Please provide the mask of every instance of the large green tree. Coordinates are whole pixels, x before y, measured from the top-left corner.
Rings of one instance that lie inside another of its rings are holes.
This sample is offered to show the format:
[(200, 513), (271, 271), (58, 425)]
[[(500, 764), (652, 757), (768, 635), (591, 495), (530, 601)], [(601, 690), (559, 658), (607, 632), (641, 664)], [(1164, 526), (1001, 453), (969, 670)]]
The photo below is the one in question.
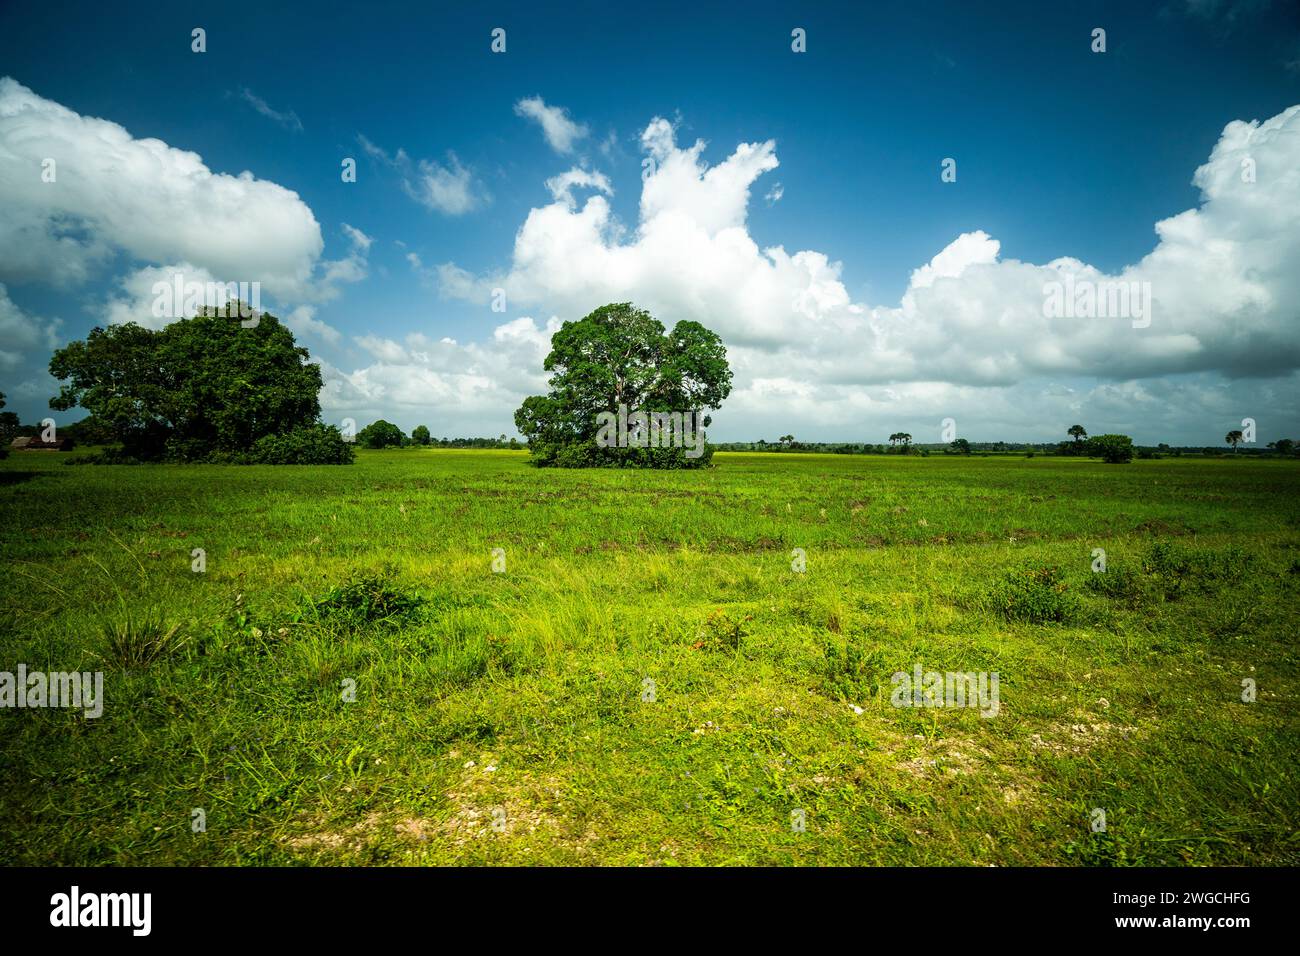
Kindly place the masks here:
[(575, 467), (606, 466), (688, 467), (706, 464), (712, 453), (706, 448), (698, 457), (688, 456), (684, 447), (606, 447), (597, 442), (600, 414), (617, 413), (620, 406), (633, 411), (700, 414), (705, 427), (712, 421), (703, 410), (716, 410), (730, 392), (732, 375), (720, 337), (696, 321), (680, 321), (669, 331), (649, 313), (627, 302), (601, 306), (579, 321), (566, 322), (554, 336), (543, 368), (551, 374), (547, 395), (528, 397), (515, 414), (516, 427), (528, 439), (531, 456), (536, 464)]
[(1087, 449), (1090, 455), (1101, 457), (1107, 463), (1127, 463), (1132, 460), (1134, 453), (1132, 439), (1128, 436), (1120, 434), (1104, 434), (1091, 437), (1087, 445)]
[(308, 361), (308, 350), (297, 346), (291, 332), (274, 317), (264, 313), (254, 327), (244, 327), (236, 316), (205, 309), (201, 314), (154, 331), (132, 323), (93, 329), (85, 340), (75, 341), (55, 352), (49, 366), (51, 374), (64, 382), (59, 395), (49, 402), (55, 410), (83, 407), (122, 444), (123, 453), (139, 460), (245, 460), (260, 440), (306, 428), (319, 430), (321, 374), (319, 366)]
[(362, 428), (357, 434), (356, 438), (358, 443), (367, 448), (378, 449), (388, 447), (400, 447), (408, 441), (399, 426), (382, 419), (380, 419)]

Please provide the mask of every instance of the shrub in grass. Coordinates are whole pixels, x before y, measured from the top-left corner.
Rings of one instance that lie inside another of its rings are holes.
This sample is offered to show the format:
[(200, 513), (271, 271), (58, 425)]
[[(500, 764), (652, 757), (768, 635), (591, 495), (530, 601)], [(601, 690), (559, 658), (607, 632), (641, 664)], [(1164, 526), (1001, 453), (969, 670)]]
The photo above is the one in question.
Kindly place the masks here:
[(1128, 567), (1111, 565), (1104, 571), (1091, 574), (1085, 583), (1089, 591), (1102, 596), (1118, 600), (1134, 601), (1141, 596), (1142, 586), (1140, 575)]
[(1143, 560), (1143, 570), (1151, 579), (1153, 584), (1161, 590), (1167, 599), (1175, 599), (1187, 588), (1192, 568), (1185, 553), (1171, 542), (1165, 541), (1153, 542)]
[(713, 650), (723, 650), (738, 651), (742, 641), (749, 634), (746, 626), (753, 618), (751, 614), (735, 619), (720, 608), (709, 614), (700, 630), (697, 648)]
[(1158, 541), (1151, 545), (1143, 561), (1143, 569), (1164, 591), (1168, 598), (1173, 598), (1190, 588), (1207, 589), (1213, 582), (1228, 582), (1240, 579), (1251, 571), (1255, 562), (1254, 556), (1236, 547), (1219, 550), (1195, 551), (1182, 549), (1167, 541)]
[(994, 599), (999, 611), (1009, 620), (1036, 623), (1064, 623), (1072, 620), (1078, 609), (1078, 600), (1061, 577), (1059, 570), (1053, 566), (1025, 566), (1008, 571), (995, 590)]
[(185, 642), (178, 635), (180, 624), (167, 625), (161, 613), (136, 619), (129, 612), (124, 620), (106, 624), (103, 628), (106, 646), (104, 659), (123, 668), (145, 667), (157, 661), (171, 656)]
[(424, 603), (423, 599), (395, 584), (391, 570), (385, 569), (377, 573), (362, 574), (333, 587), (320, 598), (311, 602), (308, 610), (318, 621), (347, 628), (356, 628), (378, 624), (397, 624), (414, 618)]
[(337, 426), (316, 423), (299, 427), (283, 433), (264, 436), (254, 443), (247, 457), (248, 463), (259, 464), (330, 465), (335, 464), (351, 464), (355, 457), (353, 445), (345, 440)]
[(1181, 576), (1187, 572), (1188, 568), (1185, 554), (1170, 541), (1158, 541), (1151, 544), (1143, 560), (1143, 569), (1146, 573), (1164, 576)]
[(1255, 556), (1237, 547), (1230, 547), (1219, 550), (1191, 552), (1188, 557), (1187, 562), (1194, 576), (1205, 581), (1230, 581), (1242, 578), (1254, 570)]
[(824, 646), (824, 660), (822, 673), (823, 685), (828, 695), (833, 699), (857, 701), (871, 696), (885, 670), (878, 650), (866, 650), (851, 639), (828, 639)]

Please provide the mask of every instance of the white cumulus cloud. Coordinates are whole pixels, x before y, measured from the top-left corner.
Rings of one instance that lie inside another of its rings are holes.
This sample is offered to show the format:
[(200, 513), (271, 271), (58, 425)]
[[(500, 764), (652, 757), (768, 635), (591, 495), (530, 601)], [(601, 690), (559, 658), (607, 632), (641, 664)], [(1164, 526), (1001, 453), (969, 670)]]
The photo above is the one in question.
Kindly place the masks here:
[(514, 108), (517, 115), (533, 120), (539, 124), (548, 143), (555, 152), (562, 154), (572, 153), (576, 141), (587, 136), (589, 131), (586, 126), (573, 121), (563, 107), (547, 105), (539, 95), (519, 100)]
[[(0, 281), (66, 283), (85, 282), (94, 268), (119, 250), (148, 263), (187, 261), (227, 281), (259, 281), (274, 295), (290, 298), (310, 295), (315, 264), (324, 246), (319, 227), (309, 207), (292, 191), (247, 172), (232, 175), (210, 171), (197, 154), (172, 147), (157, 139), (137, 139), (115, 122), (83, 116), (37, 94), (7, 76), (0, 79), (0, 251)], [(54, 182), (42, 181), (42, 170), (53, 168)]]
[[(444, 294), (482, 302), (492, 287), (505, 288), (511, 302), (576, 319), (605, 302), (633, 300), (667, 322), (693, 318), (720, 332), (729, 348), (737, 384), (720, 420), (768, 421), (774, 395), (795, 420), (852, 422), (886, 408), (939, 411), (976, 407), (988, 419), (1004, 400), (1003, 421), (1023, 425), (1054, 408), (1068, 418), (1084, 403), (1143, 405), (1146, 394), (1187, 399), (1244, 376), (1287, 378), (1300, 364), (1295, 305), (1300, 295), (1300, 112), (1300, 105), (1264, 121), (1230, 123), (1194, 181), (1201, 191), (1200, 205), (1155, 223), (1157, 242), (1151, 254), (1111, 275), (1068, 256), (1040, 264), (1003, 258), (999, 241), (981, 230), (959, 235), (914, 271), (902, 301), (892, 306), (853, 300), (841, 278), (842, 266), (821, 251), (757, 246), (745, 225), (754, 182), (778, 165), (774, 142), (742, 143), (715, 166), (704, 161), (705, 143), (678, 146), (673, 125), (660, 117), (647, 124), (640, 141), (651, 162), (642, 190), (639, 221), (631, 231), (617, 222), (601, 188), (579, 205), (560, 176), (548, 183), (555, 201), (530, 211), (516, 237), (509, 269), (477, 276), (450, 262), (439, 269)], [(1052, 318), (1045, 308), (1048, 287), (1066, 281), (1150, 283), (1149, 324), (1127, 317)], [(1121, 386), (1161, 376), (1183, 376), (1183, 390)], [(1096, 378), (1100, 383), (1065, 400), (1052, 382)], [(1258, 400), (1277, 408), (1277, 391)]]

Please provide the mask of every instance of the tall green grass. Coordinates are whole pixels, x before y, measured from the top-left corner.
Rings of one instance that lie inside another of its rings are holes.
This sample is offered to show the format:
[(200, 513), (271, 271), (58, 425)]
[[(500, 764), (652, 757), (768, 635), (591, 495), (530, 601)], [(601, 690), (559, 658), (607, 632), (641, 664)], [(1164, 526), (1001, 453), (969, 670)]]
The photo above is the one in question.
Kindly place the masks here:
[[(1087, 461), (718, 454), (706, 472), (535, 471), (521, 452), (363, 451), (352, 468), (172, 466), (64, 468), (56, 456), (14, 455), (0, 465), (0, 669), (105, 670), (105, 714), (95, 721), (66, 710), (0, 710), (0, 861), (31, 864), (538, 863), (650, 864), (1279, 864), (1297, 861), (1297, 665), (1295, 641), (1300, 471), (1283, 461), (1152, 461), (1117, 467)], [(921, 663), (926, 670), (1000, 673), (1001, 713), (890, 706), (890, 675)], [(1093, 549), (1106, 549), (1107, 573), (1092, 573)], [(1093, 809), (1106, 809), (1107, 832), (1091, 832)], [(192, 572), (193, 549), (205, 551), (206, 572)], [(806, 571), (792, 570), (792, 549), (806, 553)], [(806, 833), (791, 828), (793, 810), (805, 811)], [(492, 548), (504, 549), (505, 571), (493, 571)], [(1255, 680), (1257, 699), (1243, 702), (1243, 680)]]

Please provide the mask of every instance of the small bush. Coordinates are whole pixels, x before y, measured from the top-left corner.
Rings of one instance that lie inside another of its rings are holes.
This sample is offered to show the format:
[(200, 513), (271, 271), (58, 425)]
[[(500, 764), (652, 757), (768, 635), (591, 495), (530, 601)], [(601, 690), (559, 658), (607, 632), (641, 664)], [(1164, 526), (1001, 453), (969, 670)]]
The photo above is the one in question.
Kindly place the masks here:
[(178, 635), (180, 624), (167, 625), (162, 615), (148, 615), (141, 619), (134, 618), (128, 613), (123, 621), (106, 624), (103, 629), (106, 641), (105, 659), (123, 668), (145, 667), (161, 659), (171, 656), (184, 642)]
[(345, 441), (339, 429), (333, 425), (313, 424), (279, 434), (265, 436), (254, 443), (247, 458), (248, 463), (284, 465), (318, 465), (351, 464), (356, 457), (352, 444)]
[(1059, 570), (1053, 566), (1029, 566), (1008, 571), (994, 593), (994, 599), (998, 608), (1007, 619), (1034, 623), (1067, 622), (1073, 618), (1078, 608), (1078, 600), (1060, 576)]
[(1151, 545), (1144, 559), (1143, 570), (1155, 580), (1170, 599), (1191, 588), (1207, 589), (1212, 582), (1225, 582), (1240, 579), (1252, 569), (1255, 563), (1255, 557), (1239, 548), (1232, 547), (1219, 551), (1192, 551), (1179, 548), (1169, 541), (1158, 541)]
[(1144, 570), (1149, 573), (1169, 578), (1194, 578), (1212, 581), (1236, 579), (1246, 574), (1254, 567), (1255, 557), (1235, 546), (1219, 551), (1212, 550), (1199, 551), (1179, 549), (1172, 542), (1161, 541), (1152, 544), (1144, 560)]
[(878, 650), (866, 651), (850, 640), (840, 641), (831, 639), (824, 644), (823, 685), (831, 699), (854, 701), (861, 700), (871, 695), (884, 668)]
[(1167, 576), (1181, 576), (1187, 572), (1188, 568), (1186, 557), (1171, 541), (1159, 541), (1154, 543), (1149, 547), (1143, 562), (1143, 568), (1146, 573)]
[(1191, 552), (1186, 559), (1193, 576), (1206, 581), (1231, 581), (1239, 579), (1246, 575), (1255, 567), (1255, 556), (1237, 547), (1231, 547), (1221, 550)]
[(725, 650), (738, 651), (743, 639), (749, 635), (746, 626), (753, 619), (751, 614), (735, 620), (723, 610), (719, 609), (709, 614), (700, 630), (697, 648), (712, 650)]
[(378, 624), (396, 624), (415, 617), (424, 603), (422, 598), (406, 591), (393, 583), (391, 570), (385, 569), (378, 573), (357, 576), (342, 584), (336, 585), (320, 598), (310, 603), (308, 610), (320, 621), (349, 628), (355, 628)]
[(1133, 601), (1141, 595), (1142, 585), (1140, 576), (1131, 568), (1112, 565), (1104, 571), (1091, 574), (1087, 581), (1086, 586), (1091, 592), (1113, 599)]
[(1157, 541), (1150, 546), (1143, 561), (1143, 570), (1163, 592), (1167, 599), (1176, 598), (1188, 586), (1191, 567), (1184, 552), (1174, 546), (1173, 542)]

